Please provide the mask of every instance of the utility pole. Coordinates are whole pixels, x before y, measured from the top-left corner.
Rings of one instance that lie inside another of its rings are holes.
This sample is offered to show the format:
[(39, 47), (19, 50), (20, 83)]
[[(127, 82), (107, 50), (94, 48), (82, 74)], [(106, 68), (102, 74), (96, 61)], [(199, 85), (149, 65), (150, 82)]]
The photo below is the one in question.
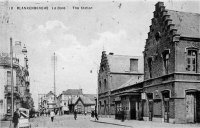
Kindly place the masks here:
[(53, 62), (54, 68), (53, 66), (54, 70), (54, 102), (56, 99), (56, 89), (55, 76), (55, 64), (56, 58), (55, 53), (54, 51)]
[(12, 42), (12, 38), (10, 38), (10, 54), (11, 62), (10, 60), (11, 66), (11, 114), (13, 119), (14, 109), (14, 98), (13, 94), (14, 96), (14, 91), (13, 78), (13, 49)]

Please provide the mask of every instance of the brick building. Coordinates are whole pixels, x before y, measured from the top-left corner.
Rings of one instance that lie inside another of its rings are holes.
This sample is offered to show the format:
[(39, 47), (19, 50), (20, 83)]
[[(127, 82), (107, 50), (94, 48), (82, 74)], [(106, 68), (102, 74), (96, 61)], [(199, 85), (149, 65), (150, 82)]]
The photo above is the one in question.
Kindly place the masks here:
[(142, 57), (131, 56), (119, 55), (115, 55), (112, 53), (106, 54), (105, 50), (104, 52), (103, 50), (102, 54), (99, 72), (98, 77), (98, 111), (100, 115), (114, 115), (116, 111), (116, 103), (115, 101), (118, 96), (112, 93), (113, 90), (117, 89), (125, 83), (131, 79), (134, 80), (138, 80), (139, 77), (143, 76), (143, 61)]
[(144, 119), (147, 120), (159, 121), (175, 123), (189, 123), (200, 122), (200, 60), (200, 35), (199, 31), (200, 27), (200, 14), (184, 12), (175, 11), (166, 9), (163, 2), (158, 2), (155, 6), (154, 17), (152, 18), (152, 22), (146, 43), (144, 53), (144, 85), (143, 92), (147, 95), (143, 99), (144, 104), (143, 109)]

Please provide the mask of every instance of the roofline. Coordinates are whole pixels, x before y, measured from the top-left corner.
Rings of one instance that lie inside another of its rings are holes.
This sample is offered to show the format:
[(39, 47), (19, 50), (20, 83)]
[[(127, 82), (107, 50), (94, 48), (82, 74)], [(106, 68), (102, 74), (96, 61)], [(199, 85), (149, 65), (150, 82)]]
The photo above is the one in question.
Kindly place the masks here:
[[(134, 86), (144, 83), (144, 81), (142, 81), (131, 85), (119, 88), (112, 90), (110, 91), (113, 92), (117, 91), (128, 88)], [(136, 88), (136, 90), (143, 89), (141, 88)], [(134, 88), (135, 87), (133, 87), (133, 88)]]
[(125, 55), (114, 55), (116, 54), (112, 55), (107, 54), (107, 56), (118, 56), (131, 57), (135, 58), (134, 57), (136, 58), (143, 57), (141, 54), (141, 56), (137, 56)]
[(144, 73), (140, 73), (128, 72), (110, 72), (110, 74), (118, 74), (131, 75), (144, 75)]
[(164, 10), (169, 11), (173, 11), (177, 12), (188, 13), (200, 15), (199, 13), (195, 12), (188, 12), (175, 10), (167, 9)]
[(200, 42), (200, 38), (194, 37), (192, 37), (180, 36), (180, 40), (184, 40), (191, 41)]

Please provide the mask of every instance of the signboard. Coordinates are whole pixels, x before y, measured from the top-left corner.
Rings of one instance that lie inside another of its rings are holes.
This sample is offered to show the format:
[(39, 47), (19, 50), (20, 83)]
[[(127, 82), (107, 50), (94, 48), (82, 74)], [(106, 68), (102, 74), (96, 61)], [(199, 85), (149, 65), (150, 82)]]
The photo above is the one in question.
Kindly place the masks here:
[(146, 100), (147, 98), (146, 97), (146, 93), (141, 93), (141, 99)]

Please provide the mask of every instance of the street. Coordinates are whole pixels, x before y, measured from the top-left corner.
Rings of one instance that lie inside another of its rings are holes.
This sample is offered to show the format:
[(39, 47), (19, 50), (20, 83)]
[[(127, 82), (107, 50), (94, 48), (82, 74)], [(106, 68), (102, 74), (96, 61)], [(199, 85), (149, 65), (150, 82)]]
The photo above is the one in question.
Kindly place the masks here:
[[(94, 118), (90, 118), (90, 115), (78, 115), (76, 120), (75, 121), (73, 115), (64, 115), (60, 116), (56, 115), (54, 121), (55, 122), (51, 122), (50, 117), (42, 116), (35, 118), (31, 118), (30, 120), (31, 124), (31, 128), (199, 128), (200, 126), (200, 124), (176, 124), (166, 123), (147, 121), (127, 120), (126, 120), (123, 122), (120, 121), (122, 120), (117, 120), (112, 117), (109, 118), (105, 117), (99, 117), (99, 120), (97, 121), (96, 122)], [(9, 128), (10, 121), (1, 121), (0, 123), (0, 127), (3, 128)]]
[(113, 124), (104, 122), (95, 121), (95, 120), (93, 117), (91, 120), (90, 115), (78, 115), (76, 120), (75, 121), (73, 115), (64, 115), (62, 116), (57, 116), (54, 118), (54, 122), (51, 122), (50, 117), (43, 116), (35, 118), (31, 118), (31, 126), (35, 128), (42, 127), (55, 128), (59, 127), (76, 128), (126, 128), (129, 126), (117, 125)]

